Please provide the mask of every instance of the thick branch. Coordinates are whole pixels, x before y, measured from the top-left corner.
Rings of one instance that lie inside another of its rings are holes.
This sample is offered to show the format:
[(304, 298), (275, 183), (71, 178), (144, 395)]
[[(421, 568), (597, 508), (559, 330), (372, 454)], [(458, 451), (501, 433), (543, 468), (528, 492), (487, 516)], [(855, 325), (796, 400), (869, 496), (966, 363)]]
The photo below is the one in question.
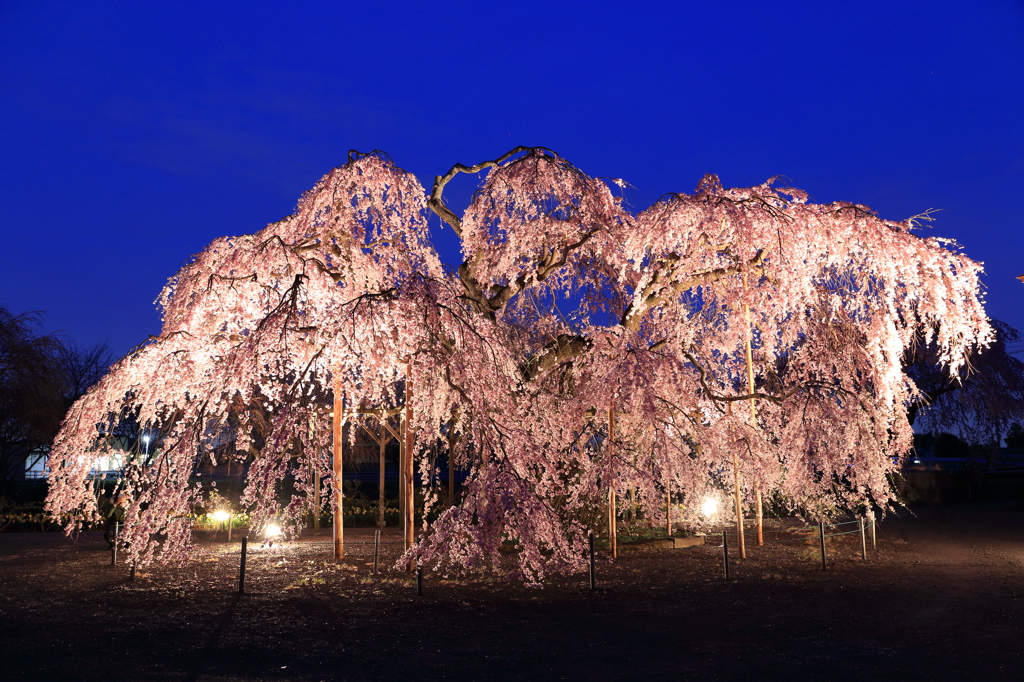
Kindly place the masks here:
[(485, 161), (472, 166), (456, 163), (444, 176), (436, 176), (430, 197), (427, 205), (462, 238), (461, 221), (452, 211), (445, 206), (443, 198), (443, 192), (446, 185), (459, 173), (475, 174), (486, 168), (496, 167), (513, 156), (525, 151), (532, 151), (538, 148), (523, 146), (518, 146), (495, 160)]
[(636, 332), (639, 328), (642, 318), (652, 309), (670, 301), (685, 291), (693, 287), (717, 281), (728, 275), (737, 274), (748, 268), (759, 266), (763, 261), (766, 252), (762, 248), (748, 262), (689, 275), (681, 279), (674, 279), (680, 258), (677, 254), (669, 254), (654, 264), (655, 273), (650, 282), (642, 291), (638, 293), (621, 318), (621, 324), (626, 328)]
[(562, 334), (547, 344), (524, 365), (523, 370), (524, 379), (531, 381), (548, 370), (563, 362), (579, 356), (591, 348), (592, 342), (585, 337), (574, 335)]
[[(521, 276), (509, 284), (492, 286), (486, 289), (475, 276), (473, 255), (459, 266), (458, 273), (465, 292), (465, 298), (473, 303), (478, 311), (493, 320), (498, 312), (517, 294), (534, 282), (542, 282), (553, 272), (566, 264), (570, 255), (593, 237), (597, 230), (591, 230), (583, 235), (578, 241), (552, 248), (538, 258), (535, 271)], [(445, 175), (435, 177), (434, 185), (428, 203), (431, 209), (462, 238), (462, 220), (445, 206), (443, 198), (444, 187), (459, 173), (477, 173), (487, 168), (497, 167), (514, 156), (523, 152), (533, 153), (544, 148), (519, 146), (496, 159), (482, 162), (471, 166), (456, 163)]]

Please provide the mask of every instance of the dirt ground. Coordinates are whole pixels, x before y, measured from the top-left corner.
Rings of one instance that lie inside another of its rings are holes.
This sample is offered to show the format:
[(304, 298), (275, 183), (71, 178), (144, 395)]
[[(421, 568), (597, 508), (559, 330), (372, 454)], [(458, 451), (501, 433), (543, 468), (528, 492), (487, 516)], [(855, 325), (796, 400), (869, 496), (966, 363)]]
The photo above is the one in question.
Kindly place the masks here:
[[(747, 560), (734, 559), (732, 580), (723, 580), (720, 546), (624, 553), (616, 563), (598, 562), (598, 592), (589, 591), (586, 575), (558, 580), (539, 590), (481, 578), (455, 582), (426, 575), (423, 596), (417, 596), (414, 578), (395, 572), (373, 577), (369, 544), (351, 544), (349, 557), (340, 564), (328, 559), (327, 535), (268, 547), (253, 546), (249, 554), (245, 595), (237, 595), (238, 543), (204, 540), (204, 559), (185, 568), (150, 569), (130, 581), (125, 565), (113, 566), (99, 534), (84, 534), (74, 541), (53, 533), (0, 533), (0, 680), (235, 680), (634, 679), (656, 675), (679, 680), (1024, 680), (1024, 505), (1017, 502), (923, 507), (887, 519), (878, 529), (878, 549), (862, 562), (858, 533), (829, 540), (830, 568), (822, 572), (815, 535), (771, 530), (765, 547), (750, 546)], [(349, 542), (369, 542), (373, 531), (348, 532)]]

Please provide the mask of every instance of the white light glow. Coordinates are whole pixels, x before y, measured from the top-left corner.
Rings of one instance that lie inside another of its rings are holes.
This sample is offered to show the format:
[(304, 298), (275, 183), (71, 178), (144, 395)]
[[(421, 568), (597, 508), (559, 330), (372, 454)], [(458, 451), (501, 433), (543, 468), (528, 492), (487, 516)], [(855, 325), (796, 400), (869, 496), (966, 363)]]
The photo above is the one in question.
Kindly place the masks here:
[(218, 522), (223, 522), (227, 521), (230, 517), (230, 512), (223, 510), (218, 510), (213, 513), (213, 518)]
[(265, 536), (268, 538), (272, 538), (277, 537), (281, 535), (281, 527), (276, 524), (268, 524), (265, 531)]
[(707, 496), (704, 500), (701, 506), (701, 513), (705, 516), (709, 517), (715, 515), (718, 510), (718, 499), (712, 496)]

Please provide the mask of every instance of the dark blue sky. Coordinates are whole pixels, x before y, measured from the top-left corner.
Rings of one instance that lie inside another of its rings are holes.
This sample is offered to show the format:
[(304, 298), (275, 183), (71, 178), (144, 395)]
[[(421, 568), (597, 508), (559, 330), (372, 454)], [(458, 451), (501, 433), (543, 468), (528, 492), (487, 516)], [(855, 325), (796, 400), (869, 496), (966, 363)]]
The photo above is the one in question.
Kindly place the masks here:
[(382, 149), (427, 184), (455, 162), (475, 163), (521, 144), (548, 146), (592, 175), (622, 177), (636, 187), (634, 205), (643, 208), (668, 191), (691, 191), (704, 172), (716, 172), (727, 186), (752, 185), (782, 174), (817, 201), (846, 200), (869, 204), (886, 218), (901, 219), (932, 208), (943, 209), (931, 233), (961, 241), (969, 255), (986, 263), (991, 314), (1024, 329), (1024, 286), (1013, 278), (1024, 270), (1024, 5), (1018, 0), (845, 2), (591, 3), (545, 2), (487, 3), (56, 2), (0, 1), (0, 301), (16, 312), (33, 309), (47, 312), (47, 326), (88, 345), (107, 338), (119, 355), (160, 328), (152, 300), (181, 263), (217, 236), (253, 232), (291, 212), (298, 196), (353, 149)]

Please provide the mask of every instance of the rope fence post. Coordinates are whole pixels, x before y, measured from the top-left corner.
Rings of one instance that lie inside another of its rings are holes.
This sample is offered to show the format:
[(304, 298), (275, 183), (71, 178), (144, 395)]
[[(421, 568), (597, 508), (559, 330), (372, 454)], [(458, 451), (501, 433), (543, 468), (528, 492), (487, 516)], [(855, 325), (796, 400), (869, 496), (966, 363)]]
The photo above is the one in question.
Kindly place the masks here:
[(725, 579), (730, 580), (730, 570), (728, 548), (727, 532), (724, 528), (722, 533), (723, 541), (723, 549), (724, 571)]
[(423, 572), (422, 567), (417, 567), (416, 572), (417, 592), (417, 596), (423, 596)]
[(873, 516), (870, 524), (871, 530), (871, 538), (873, 552), (877, 550), (876, 533), (876, 521)]
[(862, 560), (867, 561), (866, 541), (865, 526), (865, 521), (862, 516), (859, 520), (859, 527), (861, 544), (862, 552)]
[(119, 537), (120, 523), (115, 523), (115, 530), (114, 541), (113, 545), (111, 549), (111, 566), (116, 566), (117, 560), (117, 549), (119, 541)]
[(246, 565), (247, 543), (247, 536), (243, 536), (242, 540), (240, 557), (239, 580), (238, 594), (244, 594), (245, 573)]
[(819, 526), (820, 546), (822, 570), (827, 570), (827, 564), (825, 540), (825, 525), (823, 521), (819, 521)]
[(590, 531), (588, 540), (589, 546), (589, 578), (590, 588), (592, 591), (596, 589), (595, 568), (595, 539), (593, 531)]
[(377, 575), (378, 573), (379, 549), (380, 545), (380, 539), (381, 535), (379, 529), (375, 531), (374, 544), (373, 574)]

